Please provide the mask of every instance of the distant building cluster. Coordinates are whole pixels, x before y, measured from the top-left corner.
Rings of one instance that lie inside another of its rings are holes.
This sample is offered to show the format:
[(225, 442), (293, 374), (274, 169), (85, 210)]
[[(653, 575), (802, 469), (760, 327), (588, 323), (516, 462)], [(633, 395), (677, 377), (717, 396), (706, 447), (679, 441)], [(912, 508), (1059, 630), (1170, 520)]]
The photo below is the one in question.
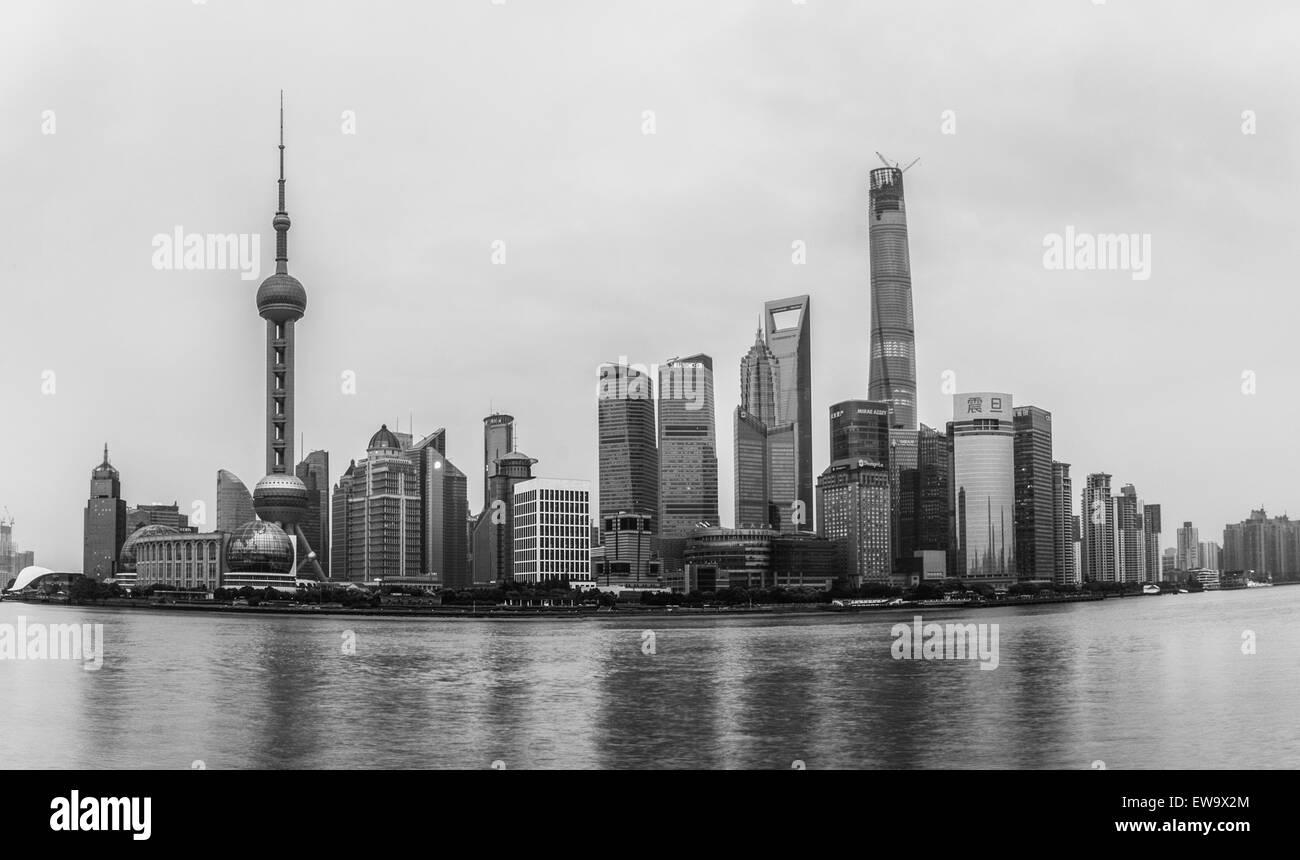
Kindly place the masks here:
[[(693, 590), (922, 584), (950, 578), (1002, 587), (1027, 580), (1066, 586), (1088, 583), (1152, 583), (1164, 579), (1208, 579), (1212, 571), (1245, 571), (1267, 578), (1300, 578), (1300, 524), (1259, 511), (1226, 529), (1222, 548), (1185, 522), (1173, 547), (1161, 550), (1161, 506), (1144, 501), (1131, 483), (1113, 489), (1110, 475), (1099, 471), (1081, 479), (1078, 514), (1069, 463), (1054, 459), (1052, 413), (997, 389), (952, 393), (951, 414), (940, 428), (918, 421), (915, 344), (904, 171), (893, 165), (871, 171), (867, 197), (871, 308), (865, 398), (834, 399), (828, 410), (830, 463), (814, 477), (811, 299), (804, 295), (767, 301), (752, 345), (739, 361), (740, 402), (734, 413), (734, 522), (720, 523), (714, 359), (703, 353), (669, 359), (652, 371), (621, 360), (598, 365), (596, 497), (589, 482), (535, 475), (538, 460), (517, 450), (515, 416), (495, 412), (483, 419), (483, 500), (471, 513), (467, 474), (449, 460), (443, 428), (419, 438), (382, 425), (331, 485), (329, 452), (313, 450), (294, 465), (296, 326), (306, 312), (306, 289), (288, 271), (282, 120), (275, 272), (258, 287), (257, 305), (266, 336), (265, 475), (251, 491), (231, 470), (218, 471), (216, 528), (201, 534), (175, 504), (127, 506), (107, 451), (93, 472), (85, 516), (84, 572), (99, 579), (194, 588), (293, 586), (305, 579), (358, 583), (407, 583), (458, 589), (518, 581)], [(0, 522), (0, 573), (12, 576), (23, 559), (12, 546), (11, 527)]]

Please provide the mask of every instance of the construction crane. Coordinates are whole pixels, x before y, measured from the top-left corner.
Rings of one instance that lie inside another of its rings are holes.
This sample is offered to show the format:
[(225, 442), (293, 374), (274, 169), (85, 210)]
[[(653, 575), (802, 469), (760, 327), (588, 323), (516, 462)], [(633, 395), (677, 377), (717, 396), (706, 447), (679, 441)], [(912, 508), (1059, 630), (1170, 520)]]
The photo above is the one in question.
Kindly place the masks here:
[(885, 166), (899, 170), (901, 174), (920, 161), (920, 156), (915, 159), (905, 167), (899, 167), (899, 162), (892, 163), (877, 151), (875, 153)]

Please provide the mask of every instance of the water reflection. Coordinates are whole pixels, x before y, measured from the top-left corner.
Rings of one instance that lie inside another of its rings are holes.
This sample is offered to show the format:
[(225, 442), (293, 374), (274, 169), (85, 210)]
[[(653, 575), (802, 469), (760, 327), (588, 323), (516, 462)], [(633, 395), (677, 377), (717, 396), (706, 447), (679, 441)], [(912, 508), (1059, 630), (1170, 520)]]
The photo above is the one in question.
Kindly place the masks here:
[[(1300, 767), (1300, 738), (1292, 718), (1300, 703), (1295, 677), (1300, 646), (1300, 587), (1004, 610), (925, 612), (925, 621), (999, 623), (999, 667), (987, 672), (975, 661), (893, 660), (891, 625), (912, 620), (913, 612), (807, 617), (596, 619), (581, 621), (453, 621), (224, 615), (0, 604), (0, 622), (102, 623), (107, 649), (102, 670), (87, 673), (74, 661), (0, 661), (0, 697), (7, 709), (0, 754), (7, 767), (188, 767), (196, 759), (213, 768), (485, 768), (500, 760), (508, 768), (789, 768), (798, 760), (810, 768), (1087, 768), (1098, 758), (1109, 768)], [(1259, 653), (1242, 654), (1242, 631), (1255, 631)], [(654, 654), (643, 651), (646, 629), (655, 632)], [(357, 653), (343, 654), (344, 634), (351, 631)]]

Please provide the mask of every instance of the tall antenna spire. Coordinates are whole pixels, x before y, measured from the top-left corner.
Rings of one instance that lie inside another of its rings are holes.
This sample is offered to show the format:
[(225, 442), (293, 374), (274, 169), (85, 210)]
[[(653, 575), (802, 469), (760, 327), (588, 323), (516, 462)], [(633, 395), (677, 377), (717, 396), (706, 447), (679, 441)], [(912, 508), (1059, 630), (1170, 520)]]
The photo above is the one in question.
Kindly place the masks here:
[(104, 446), (104, 458), (103, 463), (108, 464), (109, 463), (108, 448), (107, 442)]
[(277, 236), (276, 273), (287, 274), (287, 233), (290, 226), (290, 220), (286, 212), (284, 157), (284, 117), (283, 90), (281, 90), (280, 99), (280, 133), (279, 152), (280, 170), (278, 184), (278, 208), (273, 223)]

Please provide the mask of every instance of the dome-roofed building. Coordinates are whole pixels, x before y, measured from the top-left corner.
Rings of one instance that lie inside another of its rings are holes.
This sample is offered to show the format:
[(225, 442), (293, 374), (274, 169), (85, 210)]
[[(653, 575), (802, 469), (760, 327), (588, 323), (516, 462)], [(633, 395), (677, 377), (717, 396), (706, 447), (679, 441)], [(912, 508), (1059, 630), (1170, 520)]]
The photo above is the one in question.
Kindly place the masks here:
[(131, 533), (123, 544), (119, 559), (119, 573), (135, 573), (137, 568), (135, 546), (140, 539), (164, 535), (176, 535), (182, 533), (176, 528), (161, 524), (145, 525)]
[(402, 446), (396, 435), (383, 424), (379, 430), (372, 436), (367, 446), (368, 453), (385, 452), (390, 451), (394, 453), (401, 453)]
[(414, 460), (403, 448), (401, 439), (384, 424), (372, 436), (367, 445), (367, 458), (350, 464), (334, 489), (332, 500), (333, 543), (331, 549), (331, 578), (359, 582), (421, 575), (421, 502), (418, 470)]

